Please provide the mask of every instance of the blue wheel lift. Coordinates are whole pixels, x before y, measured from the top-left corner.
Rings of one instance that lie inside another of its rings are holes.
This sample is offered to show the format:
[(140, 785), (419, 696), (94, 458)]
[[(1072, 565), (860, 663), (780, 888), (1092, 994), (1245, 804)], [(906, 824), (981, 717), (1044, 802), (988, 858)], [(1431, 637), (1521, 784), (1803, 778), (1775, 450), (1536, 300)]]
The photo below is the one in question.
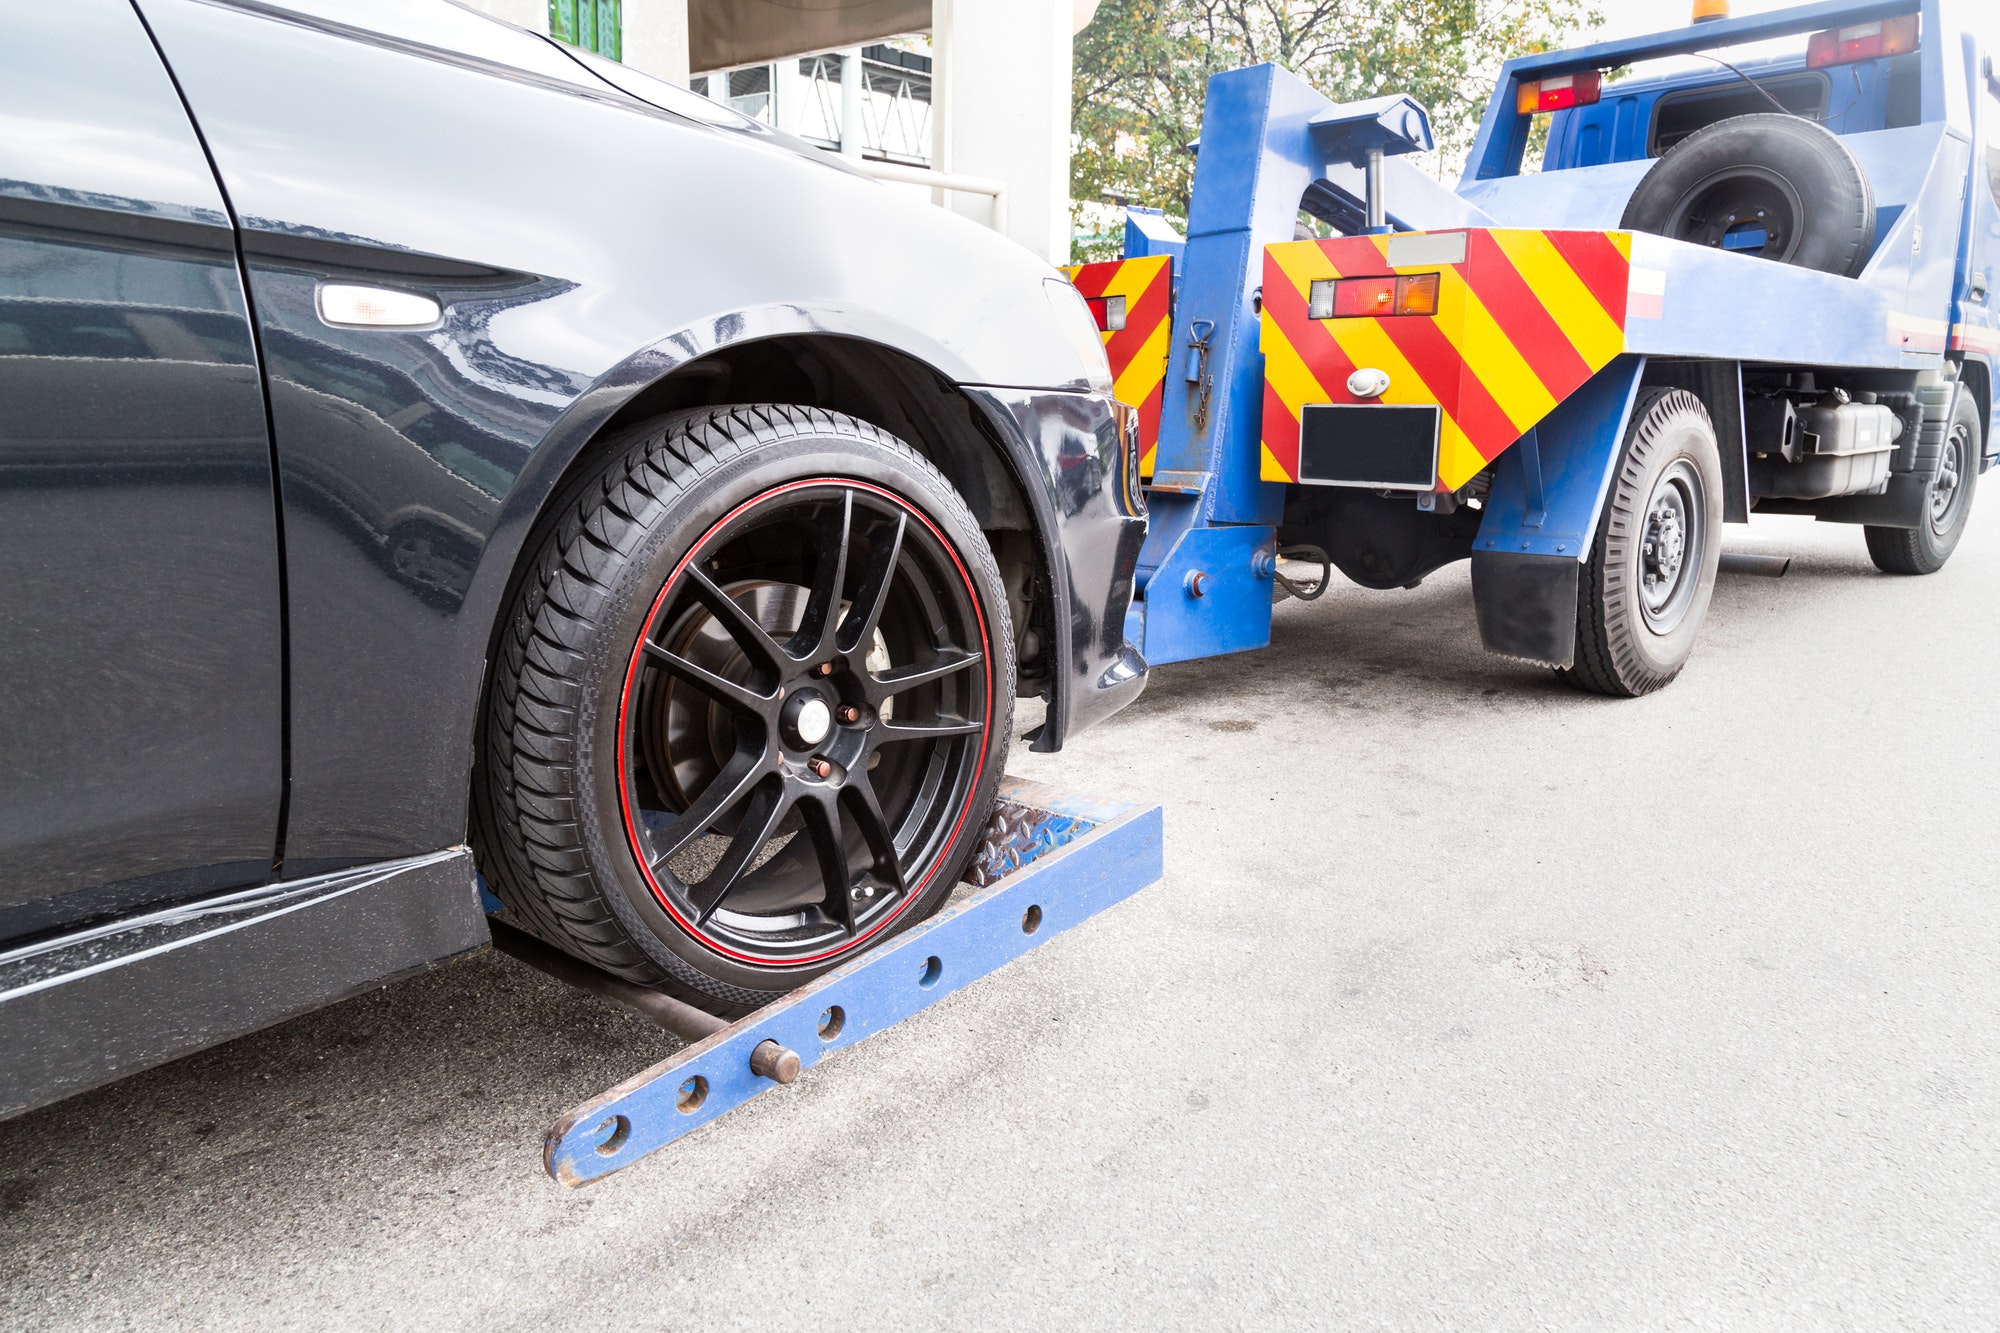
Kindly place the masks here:
[(1160, 807), (1083, 797), (1008, 777), (982, 844), (958, 894), (939, 914), (828, 974), (733, 1022), (584, 964), (499, 921), (493, 922), (495, 947), (559, 979), (625, 1006), (690, 1042), (686, 1048), (562, 1115), (545, 1135), (544, 1164), (550, 1176), (565, 1186), (578, 1187), (617, 1172), (758, 1096), (793, 1082), (803, 1071), (922, 1010), (1156, 881), (1161, 876), (1163, 819)]

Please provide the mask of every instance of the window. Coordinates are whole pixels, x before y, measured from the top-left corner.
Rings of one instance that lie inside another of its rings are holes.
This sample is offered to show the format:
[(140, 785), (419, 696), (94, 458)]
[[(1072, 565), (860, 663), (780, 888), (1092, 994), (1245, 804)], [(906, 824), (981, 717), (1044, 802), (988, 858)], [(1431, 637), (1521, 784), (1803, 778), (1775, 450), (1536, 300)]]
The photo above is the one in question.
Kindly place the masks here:
[(1655, 107), (1650, 154), (1657, 157), (1699, 129), (1719, 121), (1743, 115), (1773, 111), (1772, 98), (1789, 111), (1817, 121), (1826, 114), (1830, 87), (1824, 74), (1814, 73), (1757, 80), (1762, 93), (1737, 81), (1662, 95)]
[(548, 0), (549, 32), (556, 39), (614, 60), (622, 59), (621, 0)]

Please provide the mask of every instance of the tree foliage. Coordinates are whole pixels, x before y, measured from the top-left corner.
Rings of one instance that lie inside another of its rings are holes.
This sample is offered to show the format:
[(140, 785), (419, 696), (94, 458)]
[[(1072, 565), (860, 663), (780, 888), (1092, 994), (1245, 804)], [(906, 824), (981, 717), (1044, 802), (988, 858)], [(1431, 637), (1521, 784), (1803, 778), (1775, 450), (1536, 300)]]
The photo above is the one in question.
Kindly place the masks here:
[[(1215, 72), (1268, 61), (1290, 69), (1337, 103), (1399, 91), (1414, 96), (1430, 110), (1439, 143), (1438, 166), (1451, 169), (1464, 160), (1500, 63), (1507, 57), (1552, 49), (1600, 19), (1593, 0), (1103, 0), (1095, 19), (1077, 38), (1074, 50), (1072, 196), (1080, 225), (1104, 202), (1126, 202), (1162, 208), (1180, 225), (1185, 219), (1206, 82)], [(1113, 238), (1097, 245), (1079, 245), (1079, 258), (1100, 258), (1118, 248)]]

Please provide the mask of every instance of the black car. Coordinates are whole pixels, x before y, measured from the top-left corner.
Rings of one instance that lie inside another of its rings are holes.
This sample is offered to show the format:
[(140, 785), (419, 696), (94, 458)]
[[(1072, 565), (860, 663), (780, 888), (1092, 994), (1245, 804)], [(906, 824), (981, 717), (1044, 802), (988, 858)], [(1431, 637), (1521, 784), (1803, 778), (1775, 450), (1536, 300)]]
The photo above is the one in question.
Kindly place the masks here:
[(1144, 523), (1129, 414), (1115, 406), (1096, 326), (1077, 294), (1025, 250), (700, 97), (437, 0), (0, 0), (0, 1063), (0, 1113), (15, 1112), (484, 946), (489, 906), (601, 969), (739, 1010), (794, 987), (938, 908), (977, 843), (1005, 758), (1017, 696), (1048, 700), (1033, 746), (1046, 750), (1137, 696), (1145, 667), (1122, 635)]

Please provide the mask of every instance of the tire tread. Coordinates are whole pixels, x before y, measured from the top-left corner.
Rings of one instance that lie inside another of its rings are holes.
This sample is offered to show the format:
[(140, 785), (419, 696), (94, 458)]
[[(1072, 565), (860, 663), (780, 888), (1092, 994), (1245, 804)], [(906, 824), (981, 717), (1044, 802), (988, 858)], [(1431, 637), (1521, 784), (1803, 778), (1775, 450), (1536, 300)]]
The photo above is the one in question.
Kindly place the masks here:
[[(639, 947), (611, 909), (590, 864), (582, 833), (584, 776), (575, 759), (585, 652), (613, 595), (616, 572), (697, 481), (746, 452), (795, 437), (832, 434), (861, 439), (930, 477), (941, 501), (958, 505), (965, 529), (978, 532), (977, 524), (947, 480), (914, 448), (871, 424), (822, 409), (783, 405), (752, 405), (685, 411), (642, 424), (606, 441), (604, 456), (565, 491), (532, 541), (541, 543), (517, 588), (497, 649), (477, 759), (471, 840), (487, 884), (520, 925), (549, 943), (622, 978), (645, 985), (676, 984), (732, 1006), (764, 1004), (774, 993), (730, 985), (678, 961), (665, 964)], [(981, 568), (986, 588), (1000, 586), (992, 552), (982, 542), (958, 553)], [(1004, 612), (992, 633), (1005, 634)]]

